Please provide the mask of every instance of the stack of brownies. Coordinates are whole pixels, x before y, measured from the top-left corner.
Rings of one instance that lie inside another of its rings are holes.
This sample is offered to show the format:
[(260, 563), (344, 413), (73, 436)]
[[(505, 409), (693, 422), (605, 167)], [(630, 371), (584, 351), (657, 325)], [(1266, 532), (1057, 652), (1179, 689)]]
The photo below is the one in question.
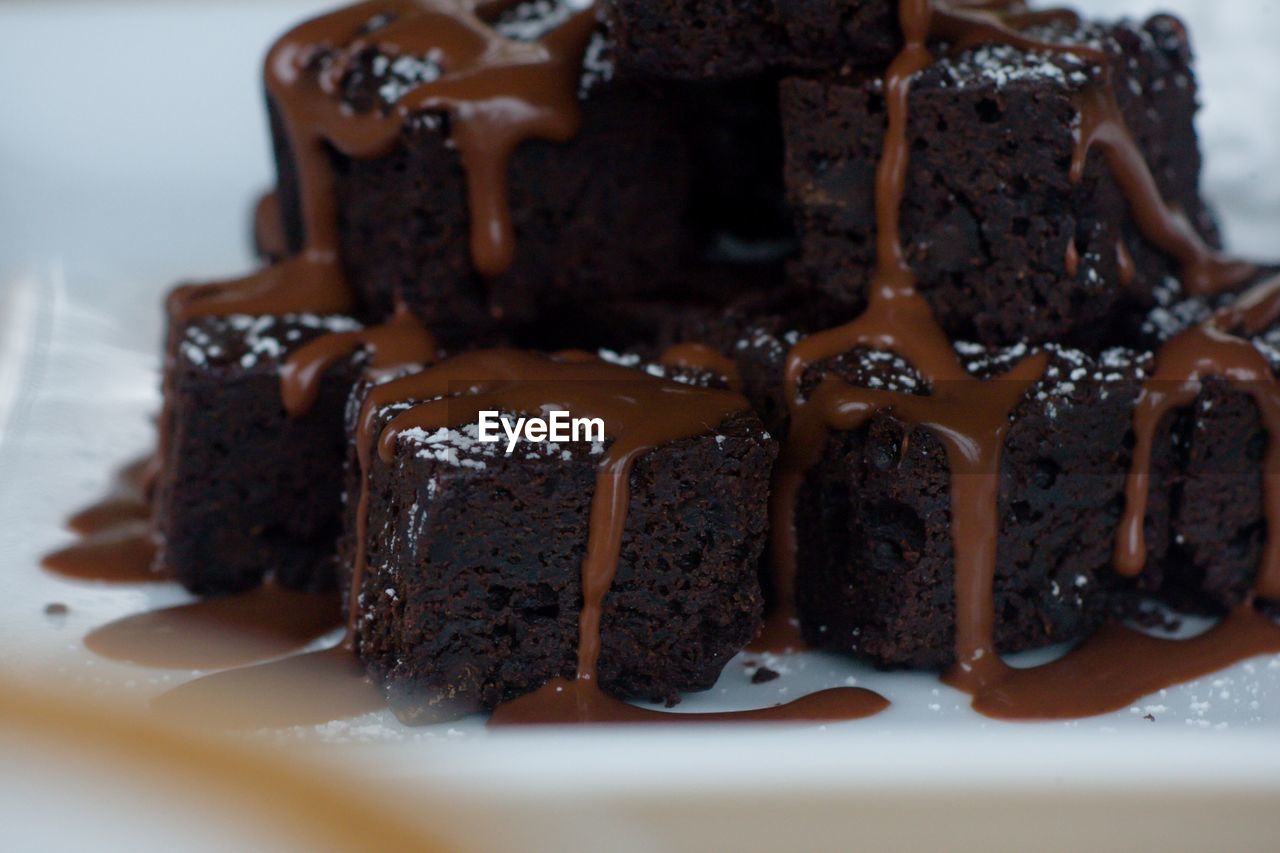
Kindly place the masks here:
[[(774, 468), (792, 420), (787, 357), (806, 336), (855, 320), (866, 307), (877, 264), (877, 179), (887, 132), (886, 70), (903, 49), (899, 0), (538, 0), (465, 3), (374, 0), (305, 24), (272, 49), (266, 78), (280, 183), (257, 217), (258, 250), (287, 274), (172, 301), (154, 521), (160, 571), (200, 594), (232, 594), (268, 580), (296, 588), (349, 588), (351, 646), (405, 719), (427, 720), (495, 706), (577, 672), (588, 539), (606, 529), (593, 515), (610, 442), (483, 444), (466, 398), (499, 382), (551, 383), (587, 362), (610, 384), (653, 383), (746, 400), (698, 433), (651, 443), (628, 470), (619, 547), (599, 621), (599, 684), (615, 697), (665, 701), (711, 686), (728, 660), (755, 639), (773, 602), (767, 553)], [(1214, 219), (1200, 196), (1195, 84), (1186, 29), (1171, 16), (1107, 25), (1003, 3), (936, 3), (1020, 38), (981, 38), (942, 25), (929, 35), (932, 60), (911, 77), (900, 247), (924, 297), (966, 371), (984, 380), (1039, 352), (1048, 365), (1011, 414), (998, 475), (998, 533), (994, 580), (995, 646), (1004, 653), (1084, 638), (1140, 595), (1199, 609), (1230, 609), (1249, 595), (1266, 540), (1262, 462), (1268, 439), (1251, 398), (1208, 378), (1195, 404), (1162, 422), (1151, 458), (1145, 569), (1130, 578), (1112, 568), (1133, 452), (1132, 412), (1164, 342), (1209, 316), (1223, 295), (1197, 295), (1178, 280), (1182, 262), (1156, 241), (1103, 145), (1082, 152), (1082, 98), (1105, 85), (1160, 197), (1204, 247), (1218, 245)], [(795, 502), (794, 613), (806, 642), (891, 667), (943, 668), (956, 661), (956, 606), (948, 456), (936, 432), (888, 406), (851, 431), (831, 431)], [(930, 395), (930, 382), (891, 348), (860, 347), (805, 368), (798, 390), (811, 393), (829, 374), (858, 387), (902, 395)], [(376, 392), (442, 368), (438, 398), (452, 401), (449, 417), (430, 428), (385, 429), (430, 399)], [(546, 355), (547, 374), (466, 375), (456, 358), (487, 366), (526, 350)], [(1280, 368), (1280, 328), (1258, 335), (1256, 347)], [(549, 387), (545, 405), (574, 395)]]

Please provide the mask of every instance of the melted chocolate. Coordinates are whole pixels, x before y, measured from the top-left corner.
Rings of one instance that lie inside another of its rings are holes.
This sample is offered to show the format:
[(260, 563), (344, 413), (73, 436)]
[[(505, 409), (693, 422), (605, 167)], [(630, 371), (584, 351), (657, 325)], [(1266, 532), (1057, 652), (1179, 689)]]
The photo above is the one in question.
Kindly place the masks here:
[(281, 366), (281, 397), (285, 409), (291, 417), (301, 416), (311, 409), (318, 397), (321, 379), (333, 365), (362, 349), (368, 353), (368, 368), (372, 371), (390, 370), (411, 365), (426, 365), (434, 360), (438, 350), (434, 337), (414, 316), (401, 306), (390, 321), (383, 325), (350, 332), (331, 333), (315, 339), (292, 354)]
[(877, 693), (857, 688), (836, 688), (813, 693), (787, 703), (759, 709), (726, 712), (676, 713), (635, 706), (610, 697), (585, 680), (554, 679), (539, 690), (503, 704), (496, 709), (488, 724), (493, 727), (536, 724), (631, 723), (686, 724), (690, 723), (833, 722), (858, 719), (874, 715), (888, 707), (889, 702)]
[(1076, 277), (1079, 271), (1080, 263), (1080, 257), (1077, 245), (1074, 239), (1068, 241), (1064, 261), (1064, 267), (1068, 276), (1072, 278)]
[(82, 537), (77, 543), (48, 554), (40, 564), (49, 571), (67, 578), (115, 583), (150, 582), (163, 580), (153, 567), (156, 548), (150, 529), (150, 498), (157, 470), (155, 454), (130, 463), (117, 472), (106, 497), (72, 515), (66, 526)]
[(154, 454), (137, 460), (127, 465), (117, 473), (106, 497), (72, 515), (66, 523), (69, 530), (82, 535), (89, 535), (132, 522), (145, 521), (150, 517), (149, 495), (154, 475)]
[[(993, 644), (993, 580), (997, 526), (995, 522), (1000, 457), (1011, 411), (1041, 375), (1047, 362), (1042, 354), (1026, 359), (1003, 376), (983, 382), (972, 377), (962, 366), (950, 342), (918, 291), (901, 242), (899, 219), (910, 154), (907, 126), (911, 78), (934, 61), (925, 42), (933, 35), (962, 46), (972, 39), (1009, 41), (1006, 27), (985, 10), (954, 12), (936, 20), (928, 0), (902, 0), (899, 13), (906, 44), (886, 73), (884, 89), (889, 122), (876, 178), (877, 266), (871, 283), (867, 312), (850, 324), (811, 336), (797, 344), (788, 356), (786, 375), (792, 426), (777, 471), (771, 499), (774, 583), (780, 606), (771, 618), (770, 635), (776, 641), (793, 633), (796, 562), (795, 506), (805, 475), (820, 459), (829, 429), (853, 430), (879, 411), (889, 410), (909, 423), (931, 429), (945, 445), (952, 471), (951, 500), (957, 615), (956, 667), (951, 678), (960, 683), (980, 683), (1000, 665)], [(929, 397), (891, 394), (853, 387), (830, 374), (807, 398), (803, 386), (807, 368), (861, 347), (890, 350), (910, 361), (932, 387)]]
[(1095, 146), (1102, 151), (1109, 169), (1128, 201), (1131, 213), (1143, 236), (1155, 246), (1173, 257), (1182, 265), (1182, 285), (1191, 295), (1212, 295), (1240, 286), (1256, 273), (1255, 266), (1225, 258), (1207, 246), (1185, 215), (1165, 201), (1145, 160), (1126, 124), (1116, 101), (1110, 73), (1110, 63), (1105, 62), (1102, 82), (1085, 90), (1076, 99), (1080, 120), (1076, 133), (1077, 142), (1070, 173), (1072, 183), (1082, 181), (1089, 153)]
[(208, 725), (223, 729), (253, 729), (321, 724), (379, 710), (386, 706), (382, 691), (366, 677), (363, 668), (346, 647), (338, 647), (289, 657), (267, 663), (220, 672), (198, 678), (159, 696), (152, 703), (153, 710), (171, 719), (191, 724)]
[(263, 195), (255, 206), (253, 221), (253, 232), (255, 248), (263, 257), (275, 260), (283, 258), (289, 254), (279, 197), (276, 190)]
[(292, 591), (274, 584), (267, 584), (242, 595), (205, 599), (184, 605), (144, 612), (112, 622), (91, 632), (85, 639), (86, 648), (103, 657), (154, 667), (178, 669), (208, 669), (244, 665), (294, 652), (341, 624), (341, 609), (336, 595)]
[(164, 578), (152, 570), (156, 549), (149, 523), (142, 521), (130, 521), (105, 528), (87, 536), (77, 543), (46, 555), (40, 563), (44, 568), (65, 578), (113, 583), (155, 582)]
[(1009, 669), (1002, 678), (973, 695), (973, 708), (986, 716), (1009, 720), (1074, 719), (1118, 711), (1159, 690), (1209, 674), (1253, 656), (1280, 652), (1280, 627), (1246, 604), (1204, 634), (1186, 641), (1153, 637), (1116, 624), (1108, 624), (1065, 657), (1032, 669)]

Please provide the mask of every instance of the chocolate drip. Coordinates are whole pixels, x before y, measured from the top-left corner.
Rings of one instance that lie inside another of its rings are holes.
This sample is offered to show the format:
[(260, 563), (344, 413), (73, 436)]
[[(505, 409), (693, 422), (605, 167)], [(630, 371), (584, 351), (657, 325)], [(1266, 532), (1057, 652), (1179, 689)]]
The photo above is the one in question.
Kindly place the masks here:
[(1209, 674), (1249, 657), (1280, 652), (1280, 628), (1252, 607), (1245, 604), (1208, 632), (1189, 640), (1159, 639), (1116, 624), (1107, 624), (1066, 657), (1033, 669), (1008, 671), (1006, 678), (974, 696), (973, 708), (988, 717), (1010, 720), (1046, 720), (1082, 718), (1122, 710), (1143, 697), (1165, 688)]
[(540, 690), (503, 704), (496, 709), (488, 724), (493, 727), (539, 724), (621, 723), (670, 724), (721, 724), (773, 722), (836, 722), (865, 718), (888, 708), (889, 701), (871, 691), (858, 688), (836, 688), (809, 694), (787, 703), (758, 709), (724, 712), (676, 713), (635, 706), (613, 698), (583, 680), (554, 679)]
[(382, 691), (367, 678), (362, 667), (346, 647), (340, 645), (329, 649), (291, 656), (266, 663), (219, 672), (198, 678), (160, 695), (151, 704), (155, 712), (175, 721), (224, 729), (256, 730), (261, 728), (316, 725), (380, 710), (386, 706)]
[(1096, 146), (1101, 149), (1109, 169), (1128, 201), (1133, 218), (1145, 239), (1180, 262), (1183, 286), (1189, 294), (1204, 296), (1216, 294), (1240, 286), (1257, 272), (1253, 265), (1227, 259), (1206, 245), (1184, 213), (1169, 205), (1164, 199), (1146, 161), (1129, 131), (1115, 97), (1108, 61), (1103, 67), (1103, 81), (1087, 89), (1075, 98), (1080, 117), (1070, 175), (1072, 182), (1079, 183), (1083, 178), (1089, 152)]
[(147, 666), (177, 669), (205, 669), (237, 666), (294, 652), (341, 624), (339, 604), (335, 595), (288, 590), (272, 583), (240, 595), (205, 599), (189, 604), (144, 612), (109, 623), (91, 632), (84, 641), (87, 648), (100, 656)]
[(278, 192), (274, 191), (265, 194), (260, 198), (254, 209), (253, 226), (254, 247), (259, 255), (274, 262), (286, 257), (289, 253)]
[(1137, 270), (1132, 256), (1123, 240), (1118, 240), (1116, 246), (1116, 252), (1119, 280), (1123, 288), (1129, 288), (1137, 278)]
[[(934, 61), (925, 42), (934, 35), (960, 45), (1010, 38), (1007, 28), (987, 10), (952, 10), (937, 18), (927, 0), (901, 0), (899, 16), (906, 44), (886, 73), (884, 89), (889, 121), (876, 179), (877, 262), (865, 313), (852, 323), (809, 337), (795, 346), (788, 357), (786, 376), (792, 427), (777, 470), (771, 502), (775, 588), (780, 607), (770, 620), (769, 640), (795, 643), (793, 614), (796, 566), (795, 504), (806, 473), (820, 460), (829, 429), (854, 430), (878, 412), (889, 410), (906, 421), (933, 431), (946, 447), (951, 468), (951, 510), (956, 593), (956, 667), (949, 676), (954, 683), (974, 688), (994, 676), (1001, 664), (993, 646), (993, 584), (997, 533), (996, 512), (1000, 458), (1011, 411), (1041, 375), (1048, 361), (1042, 353), (1024, 360), (1001, 377), (981, 382), (966, 371), (923, 297), (916, 291), (916, 278), (905, 258), (899, 222), (910, 154), (907, 132), (911, 79)], [(856, 388), (830, 375), (806, 398), (804, 380), (809, 367), (861, 347), (889, 350), (908, 360), (930, 385), (931, 395), (918, 397)]]
[(285, 409), (291, 417), (299, 417), (311, 409), (317, 399), (322, 378), (332, 366), (363, 348), (368, 354), (368, 370), (376, 372), (412, 365), (427, 365), (436, 358), (438, 347), (434, 337), (408, 310), (400, 306), (391, 320), (382, 325), (349, 332), (330, 333), (313, 340), (289, 356), (280, 368), (281, 398)]
[(1073, 239), (1068, 242), (1064, 260), (1064, 267), (1069, 278), (1075, 278), (1079, 272), (1080, 260), (1080, 255), (1075, 240)]
[(156, 549), (148, 522), (133, 521), (115, 525), (91, 534), (75, 544), (46, 555), (40, 563), (45, 569), (67, 578), (112, 583), (129, 583), (158, 581), (164, 579), (152, 570)]
[(1146, 565), (1144, 522), (1149, 487), (1152, 447), (1159, 424), (1167, 415), (1194, 402), (1208, 377), (1217, 377), (1255, 400), (1270, 439), (1264, 464), (1265, 506), (1268, 534), (1257, 585), (1258, 594), (1266, 598), (1280, 598), (1280, 479), (1280, 389), (1267, 358), (1248, 340), (1233, 333), (1257, 333), (1280, 317), (1280, 276), (1255, 286), (1232, 306), (1216, 313), (1210, 320), (1171, 339), (1159, 350), (1156, 372), (1144, 386), (1134, 411), (1135, 446), (1132, 467), (1126, 483), (1126, 507), (1116, 540), (1115, 565), (1118, 572), (1133, 577)]
[(154, 455), (137, 460), (125, 466), (117, 473), (107, 496), (101, 500), (73, 514), (67, 521), (67, 528), (81, 535), (89, 535), (131, 522), (144, 521), (149, 518), (149, 495), (154, 474)]
[(77, 543), (46, 555), (41, 562), (44, 568), (63, 577), (112, 583), (151, 582), (162, 579), (152, 569), (156, 548), (149, 529), (150, 495), (156, 470), (154, 455), (128, 464), (118, 472), (106, 497), (73, 515), (66, 525), (82, 537)]

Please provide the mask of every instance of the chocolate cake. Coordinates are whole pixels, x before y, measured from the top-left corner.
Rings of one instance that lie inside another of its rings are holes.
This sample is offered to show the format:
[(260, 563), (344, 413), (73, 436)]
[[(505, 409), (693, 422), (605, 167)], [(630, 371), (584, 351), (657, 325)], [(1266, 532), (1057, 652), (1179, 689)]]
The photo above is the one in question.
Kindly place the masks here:
[[(365, 560), (357, 607), (355, 649), (372, 673), (387, 687), (392, 706), (403, 720), (418, 722), (452, 718), (530, 693), (554, 678), (571, 679), (575, 672), (579, 615), (583, 598), (580, 569), (586, 554), (597, 474), (613, 441), (523, 442), (509, 455), (501, 444), (481, 443), (477, 424), (460, 416), (453, 427), (400, 430), (388, 461), (371, 454)], [(615, 574), (604, 598), (600, 624), (599, 684), (609, 695), (675, 703), (681, 693), (710, 688), (726, 662), (758, 633), (764, 608), (755, 568), (764, 544), (768, 479), (777, 448), (754, 415), (744, 411), (730, 416), (707, 432), (658, 446), (635, 462), (629, 484), (630, 499)], [(609, 393), (626, 394), (660, 382), (661, 367), (610, 370)], [(429, 400), (395, 402), (372, 410), (373, 426), (363, 432), (376, 442), (390, 423)], [(377, 387), (399, 397), (392, 384)]]
[[(363, 146), (326, 146), (337, 214), (336, 240), (345, 273), (366, 314), (377, 318), (400, 301), (449, 341), (538, 322), (564, 309), (583, 310), (630, 298), (683, 297), (716, 288), (718, 279), (740, 274), (741, 260), (726, 267), (713, 261), (714, 239), (725, 232), (756, 240), (778, 240), (789, 235), (780, 180), (781, 143), (775, 88), (758, 84), (674, 88), (615, 74), (609, 30), (587, 4), (559, 0), (509, 5), (500, 15), (480, 10), (495, 46), (486, 56), (507, 56), (492, 69), (498, 85), (506, 85), (507, 63), (521, 63), (522, 85), (547, 94), (521, 145), (489, 141), (488, 119), (478, 115), (476, 131), (448, 111), (450, 76), (467, 77), (466, 63), (489, 61), (470, 54), (466, 25), (443, 24), (412, 4), (391, 3), (331, 32), (348, 44), (326, 44), (307, 64), (320, 70), (327, 107), (358, 115), (380, 130), (374, 157)], [(283, 99), (271, 97), (284, 227), (295, 250), (302, 246), (304, 188), (298, 182), (315, 168), (299, 170)], [(303, 25), (282, 44), (328, 27), (328, 18)], [(525, 63), (521, 55), (552, 49), (541, 65)], [(720, 140), (729, 132), (740, 140), (728, 158)], [(780, 280), (777, 263), (769, 262), (759, 274)], [(405, 30), (416, 33), (411, 46), (399, 44)], [(420, 96), (437, 81), (444, 94)], [(446, 69), (443, 55), (464, 67)], [(415, 19), (431, 25), (415, 32)]]
[[(241, 590), (271, 573), (287, 586), (331, 584), (335, 553), (347, 592), (345, 641), (319, 654), (356, 693), (341, 709), (368, 709), (371, 681), (410, 723), (492, 710), (492, 724), (671, 720), (622, 699), (668, 702), (711, 685), (735, 652), (823, 647), (888, 667), (935, 668), (988, 717), (1043, 720), (1100, 714), (1257, 653), (1280, 652), (1280, 630), (1264, 612), (1280, 595), (1280, 465), (1280, 276), (1220, 255), (1212, 216), (1201, 199), (1189, 36), (1173, 17), (1108, 25), (1011, 1), (464, 2), (374, 0), (303, 23), (272, 47), (265, 73), (280, 185), (255, 211), (256, 246), (272, 265), (242, 280), (179, 289), (171, 296), (166, 401), (153, 501), (161, 564), (197, 592)], [(500, 445), (480, 441), (481, 412), (531, 416), (556, 411), (603, 420), (604, 438)], [(850, 719), (878, 712), (885, 699), (843, 687), (772, 708), (694, 720)], [(1134, 600), (1223, 615), (1213, 631), (1178, 642), (1123, 623)], [(212, 692), (293, 677), (289, 659), (204, 684)], [(1070, 641), (1078, 646), (1046, 666), (1014, 670), (1000, 654)], [(780, 262), (799, 243), (785, 284)]]
[[(1107, 54), (1108, 67), (1076, 52), (1026, 51), (1013, 46), (985, 45), (946, 55), (912, 80), (908, 134), (911, 156), (902, 214), (903, 249), (941, 326), (951, 335), (991, 345), (1053, 342), (1098, 346), (1111, 325), (1153, 307), (1152, 290), (1176, 268), (1176, 261), (1143, 238), (1127, 199), (1102, 156), (1089, 156), (1080, 146), (1081, 101), (1109, 67), (1114, 78), (1108, 86), (1162, 197), (1182, 211), (1208, 245), (1216, 245), (1216, 228), (1198, 193), (1200, 158), (1195, 135), (1196, 87), (1185, 30), (1162, 16), (1139, 26), (1053, 23), (1027, 31), (1054, 44), (1084, 45)], [(876, 250), (875, 175), (885, 132), (885, 99), (881, 77), (845, 71), (823, 76), (790, 78), (782, 84), (782, 106), (787, 143), (786, 180), (804, 247), (797, 273), (802, 282), (860, 310), (871, 278)]]
[(614, 0), (610, 5), (618, 65), (625, 70), (658, 78), (695, 80), (737, 78), (784, 70), (816, 70), (853, 66), (873, 69), (887, 65), (902, 43), (893, 0)]
[(155, 497), (155, 533), (160, 546), (157, 560), (162, 573), (176, 578), (191, 591), (206, 594), (242, 591), (258, 584), (269, 574), (285, 586), (322, 588), (334, 584), (334, 545), (341, 521), (342, 414), (347, 394), (360, 369), (353, 359), (337, 365), (321, 380), (315, 402), (305, 414), (291, 418), (281, 400), (281, 370), (290, 355), (323, 335), (360, 330), (359, 323), (350, 317), (301, 315), (259, 316), (204, 317), (176, 330), (176, 352), (166, 370), (167, 428), (162, 462), (165, 470)]

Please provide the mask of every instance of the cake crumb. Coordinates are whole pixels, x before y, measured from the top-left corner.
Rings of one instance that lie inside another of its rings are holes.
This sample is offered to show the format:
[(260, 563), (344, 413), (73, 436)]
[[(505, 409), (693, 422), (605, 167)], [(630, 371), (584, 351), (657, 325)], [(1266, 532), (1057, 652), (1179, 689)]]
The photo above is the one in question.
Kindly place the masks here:
[(755, 670), (751, 677), (752, 684), (762, 684), (770, 682), (779, 678), (780, 674), (776, 671), (765, 666), (761, 666)]

